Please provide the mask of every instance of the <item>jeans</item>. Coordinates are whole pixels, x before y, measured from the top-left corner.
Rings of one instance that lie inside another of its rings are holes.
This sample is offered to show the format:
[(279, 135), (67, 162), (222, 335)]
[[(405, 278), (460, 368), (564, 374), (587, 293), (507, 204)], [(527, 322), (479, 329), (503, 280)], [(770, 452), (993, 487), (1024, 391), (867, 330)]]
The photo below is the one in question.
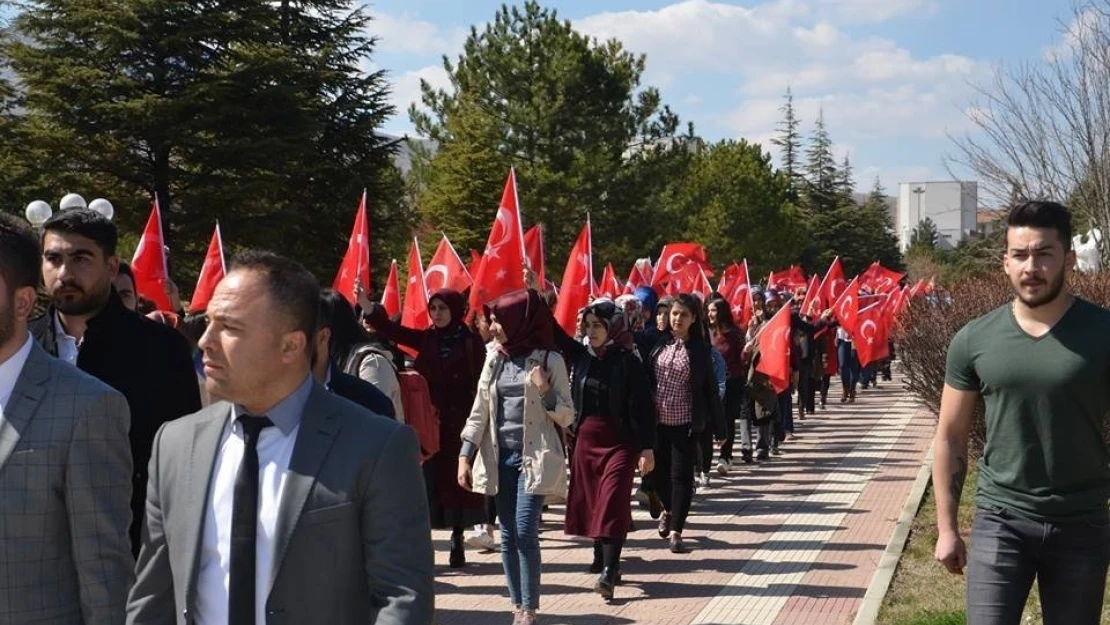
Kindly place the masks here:
[(696, 462), (696, 446), (697, 435), (692, 435), (689, 426), (676, 426), (658, 425), (655, 451), (656, 465), (653, 471), (653, 482), (665, 510), (672, 514), (670, 527), (671, 531), (682, 533), (689, 512), (693, 494), (694, 470)]
[(541, 558), (538, 534), (544, 500), (543, 496), (525, 494), (524, 481), (521, 471), (522, 459), (521, 451), (501, 448), (499, 455), (499, 484), (496, 499), (496, 506), (501, 528), (502, 560), (512, 604), (526, 610), (538, 610), (539, 604)]
[(1033, 581), (1038, 580), (1044, 625), (1099, 625), (1110, 552), (1110, 519), (1105, 510), (1098, 520), (1048, 523), (1033, 520), (996, 506), (977, 507), (970, 538), (967, 575), (967, 625), (1018, 625)]
[[(860, 384), (865, 387), (873, 383), (876, 379), (874, 367), (874, 363), (870, 363), (866, 366), (860, 366), (858, 379)], [(857, 361), (858, 363), (858, 356)]]
[(847, 393), (854, 390), (859, 381), (859, 364), (855, 350), (850, 342), (837, 340), (837, 353), (841, 380), (844, 392)]

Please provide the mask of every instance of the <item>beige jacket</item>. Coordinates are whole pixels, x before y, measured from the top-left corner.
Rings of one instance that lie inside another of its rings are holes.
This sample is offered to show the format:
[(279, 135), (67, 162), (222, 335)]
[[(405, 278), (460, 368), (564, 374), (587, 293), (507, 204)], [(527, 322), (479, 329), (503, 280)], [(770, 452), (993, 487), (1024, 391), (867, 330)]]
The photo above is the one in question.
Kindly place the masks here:
[[(555, 426), (567, 427), (573, 422), (574, 412), (567, 370), (560, 353), (536, 350), (526, 358), (525, 371), (530, 371), (534, 365), (543, 367), (546, 358), (551, 387), (556, 397), (554, 410), (546, 410), (536, 387), (529, 382), (525, 382), (524, 444), (522, 465), (525, 493), (533, 495), (556, 496), (565, 497), (567, 488), (567, 465), (560, 435)], [(479, 448), (472, 465), (472, 491), (495, 496), (498, 490), (498, 461), (499, 453), (496, 431), (496, 420), (498, 400), (496, 383), (506, 356), (493, 349), (488, 353), (479, 381), (473, 408), (462, 433), (462, 438)]]

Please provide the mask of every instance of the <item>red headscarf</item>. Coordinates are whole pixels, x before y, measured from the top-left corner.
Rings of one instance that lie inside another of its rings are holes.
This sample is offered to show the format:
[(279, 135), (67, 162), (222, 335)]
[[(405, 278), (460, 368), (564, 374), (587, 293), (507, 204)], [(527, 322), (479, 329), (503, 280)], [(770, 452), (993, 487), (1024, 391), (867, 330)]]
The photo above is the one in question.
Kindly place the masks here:
[(503, 296), (492, 303), (491, 311), (505, 333), (505, 342), (498, 347), (501, 352), (511, 358), (527, 354), (537, 349), (553, 351), (557, 350), (554, 338), (554, 319), (549, 309), (535, 290), (528, 290)]

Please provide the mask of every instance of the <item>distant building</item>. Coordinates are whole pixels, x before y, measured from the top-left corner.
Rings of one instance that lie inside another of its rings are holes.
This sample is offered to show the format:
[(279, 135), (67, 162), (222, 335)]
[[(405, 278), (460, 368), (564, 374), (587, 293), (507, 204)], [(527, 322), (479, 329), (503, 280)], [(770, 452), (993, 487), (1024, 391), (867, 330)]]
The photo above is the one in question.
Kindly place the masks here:
[(899, 189), (896, 225), (900, 248), (903, 252), (909, 247), (913, 231), (926, 218), (931, 219), (936, 226), (939, 236), (938, 246), (951, 249), (977, 229), (978, 186), (976, 182), (954, 181), (937, 182), (918, 182), (900, 183)]

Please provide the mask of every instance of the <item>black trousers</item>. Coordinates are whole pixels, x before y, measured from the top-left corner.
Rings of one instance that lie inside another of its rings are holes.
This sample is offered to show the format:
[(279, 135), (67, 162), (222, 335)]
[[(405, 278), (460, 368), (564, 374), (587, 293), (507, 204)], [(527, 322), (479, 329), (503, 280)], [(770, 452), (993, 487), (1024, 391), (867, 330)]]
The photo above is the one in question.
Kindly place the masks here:
[(815, 414), (815, 409), (816, 386), (813, 374), (813, 360), (805, 360), (801, 362), (799, 369), (798, 398), (801, 407), (805, 414)]
[(720, 450), (720, 458), (732, 461), (736, 435), (737, 420), (743, 419), (743, 408), (746, 401), (746, 380), (742, 377), (735, 377), (727, 380), (724, 402), (724, 412), (726, 431), (726, 436)]
[(665, 510), (671, 513), (671, 530), (681, 533), (688, 517), (693, 494), (694, 470), (696, 462), (696, 437), (691, 434), (689, 425), (677, 426), (658, 425), (655, 452), (656, 465), (653, 473), (652, 482)]

